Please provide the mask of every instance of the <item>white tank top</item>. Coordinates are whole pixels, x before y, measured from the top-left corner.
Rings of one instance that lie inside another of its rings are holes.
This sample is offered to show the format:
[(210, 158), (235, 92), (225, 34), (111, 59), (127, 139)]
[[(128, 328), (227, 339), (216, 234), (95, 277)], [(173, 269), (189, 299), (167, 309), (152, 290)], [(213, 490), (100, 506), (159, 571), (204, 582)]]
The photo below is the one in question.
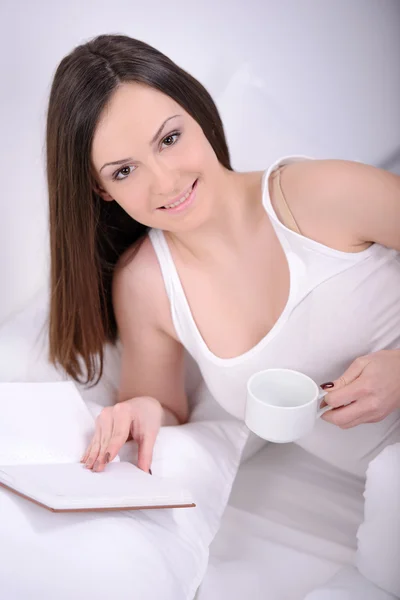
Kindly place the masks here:
[[(400, 252), (375, 244), (357, 254), (335, 250), (289, 229), (278, 219), (270, 200), (268, 183), (271, 173), (279, 167), (293, 162), (312, 159), (303, 155), (281, 158), (263, 173), (262, 192), (263, 204), (286, 255), (290, 274), (290, 290), (286, 305), (274, 326), (263, 339), (247, 352), (232, 358), (220, 358), (210, 351), (196, 326), (165, 237), (161, 230), (150, 230), (149, 236), (159, 261), (171, 309), (172, 319), (179, 340), (196, 362), (210, 391), (220, 405), (232, 415), (240, 419), (244, 418), (247, 380), (254, 372), (268, 368), (279, 367), (295, 369), (309, 375), (319, 384), (339, 377), (355, 358), (382, 349), (400, 348)], [(319, 419), (311, 434), (296, 443), (341, 468), (362, 474), (366, 465), (386, 444), (400, 441), (400, 411), (396, 411), (377, 424), (367, 424), (345, 430)]]

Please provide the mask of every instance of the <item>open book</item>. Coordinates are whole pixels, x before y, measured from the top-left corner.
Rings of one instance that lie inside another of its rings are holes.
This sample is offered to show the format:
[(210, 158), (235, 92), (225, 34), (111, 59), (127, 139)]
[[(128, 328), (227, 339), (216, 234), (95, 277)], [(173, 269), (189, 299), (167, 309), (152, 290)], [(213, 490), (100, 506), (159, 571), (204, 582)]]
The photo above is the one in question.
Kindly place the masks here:
[(0, 486), (55, 512), (141, 509), (191, 507), (195, 506), (191, 495), (172, 480), (164, 479), (145, 473), (132, 464), (120, 461), (118, 457), (107, 466), (103, 472), (97, 473), (85, 468), (80, 460), (94, 432), (94, 420), (72, 381), (49, 383), (0, 383)]

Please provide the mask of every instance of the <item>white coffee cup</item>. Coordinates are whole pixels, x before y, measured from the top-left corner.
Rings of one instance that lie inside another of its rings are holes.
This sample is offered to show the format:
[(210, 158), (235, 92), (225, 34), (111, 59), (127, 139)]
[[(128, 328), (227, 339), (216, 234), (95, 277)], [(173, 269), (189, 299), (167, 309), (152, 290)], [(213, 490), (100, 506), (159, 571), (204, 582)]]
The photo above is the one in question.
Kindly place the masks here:
[(308, 376), (295, 370), (280, 368), (258, 371), (249, 378), (247, 385), (247, 400), (245, 414), (245, 422), (248, 428), (258, 436), (271, 442), (280, 443), (292, 442), (310, 433), (314, 426), (316, 419), (332, 408), (328, 406), (320, 408), (321, 399), (328, 393), (323, 390)]

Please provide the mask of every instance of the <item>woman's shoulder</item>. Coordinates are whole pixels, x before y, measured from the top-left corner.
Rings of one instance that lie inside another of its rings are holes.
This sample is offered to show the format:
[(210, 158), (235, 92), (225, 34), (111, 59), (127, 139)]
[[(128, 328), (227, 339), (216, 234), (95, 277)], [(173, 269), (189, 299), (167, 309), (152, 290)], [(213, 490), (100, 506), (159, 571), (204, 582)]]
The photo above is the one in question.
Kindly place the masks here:
[(376, 242), (393, 247), (394, 238), (389, 229), (388, 224), (395, 222), (399, 223), (399, 177), (376, 167), (358, 162), (336, 159), (318, 159), (292, 162), (281, 167), (281, 187), (287, 202), (303, 234), (309, 237), (339, 250), (359, 250), (371, 243)]
[(146, 235), (126, 250), (121, 256), (115, 268), (113, 279), (113, 306), (118, 311), (137, 311), (146, 318), (146, 314), (153, 320), (155, 324), (171, 336), (175, 337), (171, 319), (169, 303), (158, 260), (148, 235)]
[(131, 246), (121, 255), (114, 272), (112, 294), (113, 305), (117, 320), (120, 326), (128, 330), (140, 327), (142, 331), (155, 331), (166, 335), (174, 341), (178, 341), (172, 320), (169, 302), (158, 261), (150, 239), (146, 236)]
[(356, 196), (365, 195), (370, 195), (371, 191), (376, 193), (383, 186), (391, 181), (395, 185), (396, 179), (398, 186), (399, 177), (380, 168), (365, 163), (341, 159), (311, 159), (304, 158), (304, 160), (282, 161), (281, 174), (291, 191), (298, 190), (298, 195), (292, 193), (293, 201), (297, 197), (299, 201), (316, 200), (332, 199), (337, 202), (342, 198), (347, 202)]
[(126, 249), (117, 262), (114, 273), (114, 287), (119, 288), (127, 288), (136, 295), (142, 293), (148, 296), (153, 291), (155, 287), (161, 288), (162, 280), (158, 260), (148, 235), (146, 235)]

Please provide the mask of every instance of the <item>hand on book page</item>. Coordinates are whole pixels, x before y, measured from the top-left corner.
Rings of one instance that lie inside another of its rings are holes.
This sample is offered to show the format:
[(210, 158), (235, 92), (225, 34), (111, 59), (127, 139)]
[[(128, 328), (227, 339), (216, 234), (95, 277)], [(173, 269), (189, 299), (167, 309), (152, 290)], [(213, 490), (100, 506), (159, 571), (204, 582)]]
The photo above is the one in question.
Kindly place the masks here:
[(138, 467), (144, 471), (150, 471), (154, 445), (162, 423), (163, 415), (163, 407), (156, 399), (149, 397), (138, 397), (118, 403), (111, 407), (104, 408), (97, 418), (95, 433), (81, 461), (85, 463), (87, 468), (100, 472), (104, 469), (106, 464), (112, 461), (126, 441), (131, 437), (138, 443)]

